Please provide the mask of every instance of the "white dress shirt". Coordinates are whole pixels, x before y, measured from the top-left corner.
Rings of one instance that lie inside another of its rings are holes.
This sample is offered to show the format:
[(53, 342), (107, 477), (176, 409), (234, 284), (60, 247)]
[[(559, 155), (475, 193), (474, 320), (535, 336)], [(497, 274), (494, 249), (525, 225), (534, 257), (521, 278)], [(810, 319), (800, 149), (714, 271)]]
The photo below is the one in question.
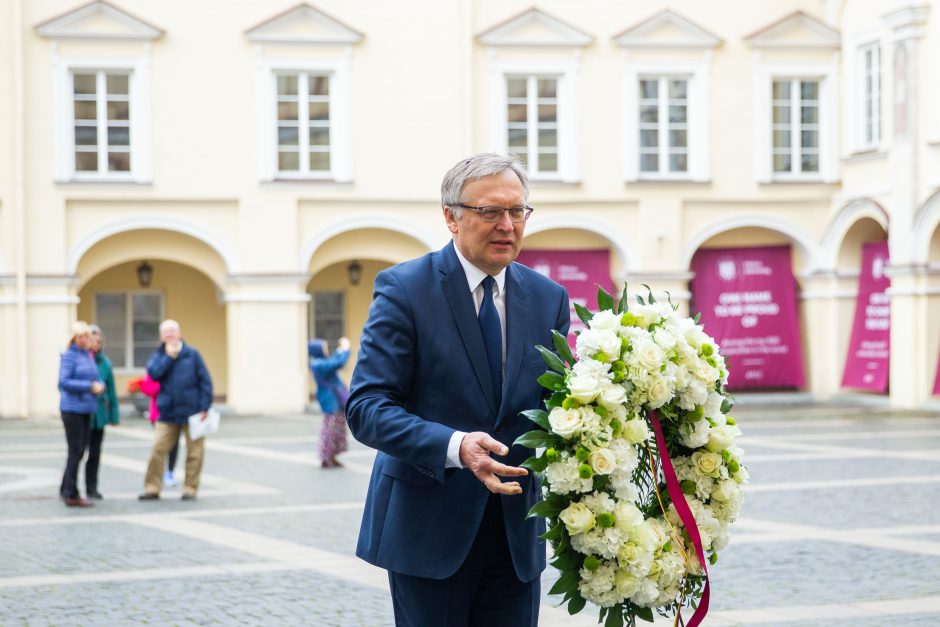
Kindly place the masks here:
[[(454, 249), (457, 257), (465, 273), (477, 315), (480, 309), (484, 294), (483, 281), (488, 275), (474, 265), (463, 256), (455, 242)], [(506, 272), (505, 268), (493, 276), (495, 283), (494, 302), (500, 321), (502, 336), (502, 361), (503, 379), (505, 382), (506, 339), (506, 307), (505, 284)], [(445, 467), (463, 467), (459, 457), (460, 444), (467, 432), (455, 431), (449, 442)]]

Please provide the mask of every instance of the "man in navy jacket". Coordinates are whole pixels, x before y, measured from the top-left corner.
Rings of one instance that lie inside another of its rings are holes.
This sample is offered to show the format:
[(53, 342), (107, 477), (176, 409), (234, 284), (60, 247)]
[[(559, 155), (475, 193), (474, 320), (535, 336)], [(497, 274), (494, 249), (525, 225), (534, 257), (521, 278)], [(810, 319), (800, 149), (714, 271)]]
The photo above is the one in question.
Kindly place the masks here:
[(545, 565), (545, 543), (537, 537), (545, 528), (540, 519), (526, 519), (527, 510), (538, 500), (538, 485), (519, 464), (532, 452), (511, 443), (532, 426), (519, 412), (540, 406), (542, 391), (536, 380), (546, 367), (534, 345), (552, 346), (552, 328), (566, 335), (570, 319), (568, 299), (563, 287), (514, 261), (521, 247), (525, 223), (532, 211), (526, 204), (528, 190), (525, 169), (516, 159), (485, 153), (456, 163), (442, 183), (443, 214), (453, 241), (441, 250), (383, 271), (376, 277), (374, 298), (363, 334), (346, 415), (355, 438), (377, 450), (356, 555), (388, 570), (396, 624), (421, 627), (477, 625), (515, 627), (538, 624), (539, 576)]
[(161, 384), (157, 402), (160, 415), (156, 427), (155, 439), (146, 473), (143, 493), (139, 496), (140, 500), (158, 500), (163, 481), (163, 470), (167, 454), (178, 440), (181, 430), (186, 436), (186, 453), (185, 476), (182, 500), (192, 500), (196, 498), (204, 455), (204, 437), (194, 441), (190, 438), (188, 420), (190, 416), (199, 413), (204, 421), (211, 405), (213, 393), (211, 379), (202, 357), (197, 350), (182, 342), (179, 324), (174, 320), (163, 320), (160, 326), (161, 346), (157, 348), (148, 360), (147, 371), (151, 378)]

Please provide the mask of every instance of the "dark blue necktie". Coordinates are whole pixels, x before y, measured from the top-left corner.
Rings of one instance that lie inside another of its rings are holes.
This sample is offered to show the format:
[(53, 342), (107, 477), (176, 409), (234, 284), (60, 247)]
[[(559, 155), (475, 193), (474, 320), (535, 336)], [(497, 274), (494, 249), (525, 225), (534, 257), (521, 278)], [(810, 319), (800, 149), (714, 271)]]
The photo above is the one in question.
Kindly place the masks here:
[(492, 276), (487, 276), (482, 283), (484, 288), (483, 299), (480, 307), (478, 319), (481, 330), (495, 393), (497, 407), (501, 402), (502, 374), (502, 335), (500, 319), (494, 302), (493, 291), (495, 281)]

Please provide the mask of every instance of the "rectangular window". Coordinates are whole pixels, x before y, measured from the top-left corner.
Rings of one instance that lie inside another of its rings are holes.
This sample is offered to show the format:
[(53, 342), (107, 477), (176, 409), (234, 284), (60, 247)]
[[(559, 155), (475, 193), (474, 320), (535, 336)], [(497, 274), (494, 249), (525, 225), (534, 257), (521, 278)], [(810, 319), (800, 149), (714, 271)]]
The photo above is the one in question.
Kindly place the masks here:
[(327, 173), (331, 171), (330, 102), (330, 76), (306, 72), (282, 73), (276, 74), (277, 122), (277, 172), (292, 175), (301, 175)]
[(818, 174), (820, 167), (819, 121), (820, 115), (820, 80), (787, 79), (773, 81), (772, 90), (772, 121), (773, 171), (775, 175), (783, 175)]
[(882, 88), (881, 67), (881, 53), (880, 46), (876, 43), (865, 46), (860, 49), (861, 62), (860, 66), (861, 92), (861, 107), (860, 117), (862, 123), (861, 136), (863, 147), (869, 147), (874, 146), (880, 143), (882, 132), (882, 116), (881, 93)]
[(156, 292), (135, 292), (101, 292), (95, 295), (95, 321), (102, 330), (106, 339), (105, 352), (111, 360), (115, 369), (143, 369), (151, 354), (159, 344), (159, 324), (163, 317), (163, 294)]
[(639, 160), (641, 177), (686, 175), (689, 169), (688, 114), (688, 91), (689, 83), (687, 79), (668, 77), (657, 77), (639, 79)]
[(509, 152), (516, 154), (533, 176), (559, 174), (558, 113), (558, 78), (530, 76), (507, 77), (507, 144)]
[(130, 72), (101, 71), (72, 71), (74, 169), (76, 173), (94, 174), (127, 173), (131, 171), (131, 145)]
[(312, 322), (312, 336), (327, 341), (331, 349), (334, 349), (339, 338), (345, 336), (344, 297), (344, 291), (314, 291), (311, 305), (313, 309)]

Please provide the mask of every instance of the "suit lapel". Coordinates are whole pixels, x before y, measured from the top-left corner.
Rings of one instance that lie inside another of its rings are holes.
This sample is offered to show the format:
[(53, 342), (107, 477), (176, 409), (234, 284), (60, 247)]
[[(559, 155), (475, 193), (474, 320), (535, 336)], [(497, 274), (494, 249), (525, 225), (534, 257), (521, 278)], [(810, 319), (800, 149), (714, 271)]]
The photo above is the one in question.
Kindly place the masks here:
[(527, 327), (525, 323), (527, 307), (527, 293), (525, 285), (519, 272), (514, 270), (514, 265), (507, 267), (505, 287), (506, 291), (506, 316), (507, 332), (506, 373), (504, 379), (504, 386), (500, 411), (498, 415), (497, 424), (504, 418), (503, 411), (511, 399), (509, 398), (521, 371), (522, 358), (528, 341), (527, 334)]
[(494, 393), (481, 331), (466, 276), (453, 250), (453, 242), (441, 251), (441, 263), (438, 270), (442, 273), (441, 287), (451, 311), (477, 380), (490, 408), (494, 414), (497, 410)]

